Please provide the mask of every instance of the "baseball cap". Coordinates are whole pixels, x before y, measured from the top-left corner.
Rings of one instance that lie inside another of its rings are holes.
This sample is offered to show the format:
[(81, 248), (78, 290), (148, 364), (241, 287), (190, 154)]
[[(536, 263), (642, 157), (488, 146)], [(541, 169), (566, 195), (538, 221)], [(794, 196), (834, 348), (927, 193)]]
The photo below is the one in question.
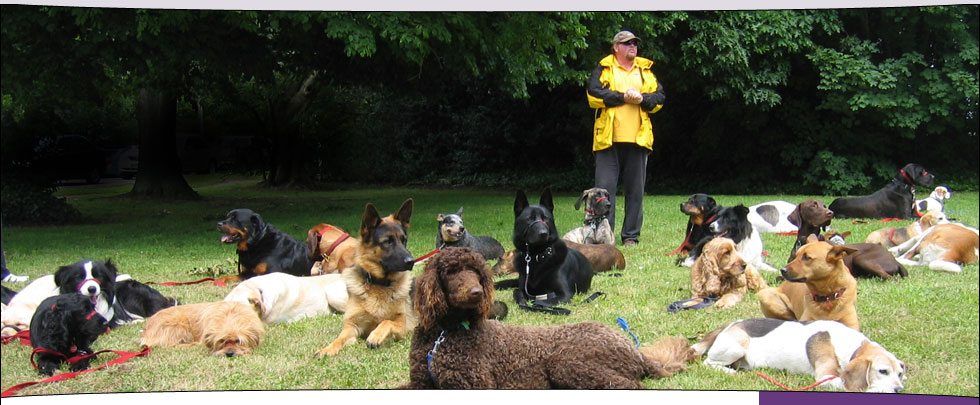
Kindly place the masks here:
[(632, 32), (625, 30), (619, 32), (614, 36), (612, 40), (613, 44), (617, 44), (622, 43), (635, 39), (640, 42), (640, 38), (636, 37)]

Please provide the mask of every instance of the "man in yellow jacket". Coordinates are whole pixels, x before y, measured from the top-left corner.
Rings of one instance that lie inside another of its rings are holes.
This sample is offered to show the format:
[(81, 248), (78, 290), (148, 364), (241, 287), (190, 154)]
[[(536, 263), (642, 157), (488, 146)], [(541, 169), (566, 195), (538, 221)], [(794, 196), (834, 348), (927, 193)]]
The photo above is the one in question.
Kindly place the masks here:
[(629, 31), (621, 31), (614, 36), (612, 54), (602, 59), (592, 73), (588, 84), (587, 95), (590, 106), (597, 110), (593, 133), (593, 151), (596, 159), (595, 186), (609, 191), (612, 204), (609, 222), (615, 231), (615, 198), (621, 172), (623, 177), (625, 200), (624, 212), (625, 216), (621, 230), (621, 237), (624, 247), (638, 244), (643, 218), (642, 205), (645, 187), (647, 158), (652, 148), (654, 137), (649, 114), (660, 110), (665, 100), (664, 91), (651, 70), (654, 61), (637, 56), (640, 39)]

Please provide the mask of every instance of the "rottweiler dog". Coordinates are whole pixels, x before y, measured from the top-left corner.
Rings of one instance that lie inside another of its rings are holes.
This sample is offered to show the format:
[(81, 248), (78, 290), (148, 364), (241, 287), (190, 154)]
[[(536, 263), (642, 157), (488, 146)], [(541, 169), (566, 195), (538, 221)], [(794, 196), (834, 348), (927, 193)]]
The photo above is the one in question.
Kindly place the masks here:
[[(689, 217), (685, 232), (685, 238), (678, 251), (679, 255), (676, 261), (678, 265), (686, 259), (697, 246), (702, 245), (712, 238), (713, 234), (708, 228), (709, 224), (714, 220), (721, 208), (710, 195), (702, 193), (697, 193), (690, 196), (688, 200), (680, 204), (680, 211)], [(692, 258), (686, 265), (690, 266), (693, 262), (693, 256)]]
[(414, 264), (414, 257), (407, 249), (408, 230), (414, 205), (413, 199), (407, 199), (396, 213), (382, 218), (374, 205), (367, 203), (363, 214), (359, 241), (354, 258), (354, 265), (341, 273), (347, 288), (348, 296), (341, 332), (331, 344), (316, 351), (316, 357), (336, 355), (345, 346), (354, 342), (359, 338), (365, 338), (368, 348), (377, 348), (389, 339), (401, 339), (415, 327), (416, 321), (411, 302), (412, 278), (410, 271)]
[(235, 244), (239, 258), (239, 275), (221, 278), (226, 282), (235, 282), (268, 273), (281, 272), (297, 276), (309, 276), (313, 261), (309, 255), (307, 244), (299, 242), (291, 236), (278, 230), (272, 225), (265, 222), (259, 214), (249, 209), (233, 209), (226, 215), (226, 219), (217, 223), (217, 229), (224, 234), (220, 240), (226, 244)]
[(930, 173), (921, 165), (909, 163), (898, 172), (889, 184), (868, 196), (838, 198), (830, 204), (829, 209), (834, 212), (836, 218), (873, 218), (878, 219), (889, 218), (912, 219), (917, 218), (914, 209), (914, 186), (931, 187), (934, 182), (934, 175)]
[(566, 315), (569, 310), (555, 307), (558, 303), (567, 303), (575, 293), (585, 292), (590, 289), (594, 271), (586, 257), (577, 251), (568, 248), (564, 241), (560, 240), (554, 220), (553, 211), (554, 206), (550, 189), (545, 188), (538, 205), (530, 205), (524, 191), (517, 191), (514, 208), (515, 220), (512, 240), (515, 246), (513, 265), (519, 276), (514, 294), (515, 301), (522, 309)]

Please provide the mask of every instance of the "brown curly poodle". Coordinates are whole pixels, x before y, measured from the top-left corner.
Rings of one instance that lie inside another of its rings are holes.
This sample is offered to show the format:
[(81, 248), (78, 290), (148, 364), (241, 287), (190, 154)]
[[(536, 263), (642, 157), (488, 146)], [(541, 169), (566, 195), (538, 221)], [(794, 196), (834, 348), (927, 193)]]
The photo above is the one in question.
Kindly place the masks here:
[(747, 263), (737, 252), (736, 245), (730, 238), (714, 238), (704, 246), (702, 253), (697, 259), (691, 268), (690, 276), (692, 297), (700, 297), (713, 296), (718, 298), (714, 306), (721, 309), (726, 309), (735, 306), (749, 290), (757, 291), (768, 286), (756, 269)]
[(497, 321), (487, 319), (493, 300), (493, 278), (483, 258), (467, 248), (447, 248), (428, 261), (423, 273), (416, 281), (415, 309), (419, 323), (413, 334), (410, 356), (410, 382), (401, 388), (478, 389), (536, 389), (549, 388), (594, 389), (601, 388), (632, 389), (646, 388), (640, 381), (646, 377), (664, 377), (685, 369), (685, 363), (695, 357), (684, 338), (666, 338), (652, 346), (638, 349), (620, 333), (600, 323), (590, 322), (545, 327), (504, 325)]

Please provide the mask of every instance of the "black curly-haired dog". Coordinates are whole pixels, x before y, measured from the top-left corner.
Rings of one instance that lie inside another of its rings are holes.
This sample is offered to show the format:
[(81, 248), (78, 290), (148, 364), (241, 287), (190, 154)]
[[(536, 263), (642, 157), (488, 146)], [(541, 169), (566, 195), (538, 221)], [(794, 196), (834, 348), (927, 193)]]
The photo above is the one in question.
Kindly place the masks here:
[(109, 321), (108, 327), (113, 328), (122, 325), (142, 321), (164, 308), (176, 305), (176, 299), (166, 297), (151, 287), (132, 279), (128, 274), (120, 274), (112, 261), (81, 260), (75, 263), (61, 267), (54, 273), (54, 281), (61, 294), (76, 293), (91, 301), (96, 311)]
[(889, 184), (870, 195), (857, 197), (848, 197), (835, 199), (828, 208), (835, 213), (835, 218), (873, 218), (877, 219), (890, 218), (915, 219), (914, 206), (915, 200), (914, 189), (916, 185), (924, 187), (931, 187), (934, 182), (934, 175), (930, 173), (921, 165), (909, 163), (897, 173)]
[(490, 236), (479, 236), (471, 234), (466, 228), (462, 220), (463, 208), (461, 206), (455, 214), (438, 214), (437, 219), (439, 226), (436, 238), (436, 248), (441, 249), (445, 247), (470, 247), (482, 255), (488, 260), (498, 260), (504, 253), (504, 249), (499, 241)]
[[(101, 334), (108, 331), (107, 320), (95, 310), (92, 301), (77, 293), (69, 293), (48, 297), (39, 305), (32, 319), (30, 329), (30, 341), (35, 350), (37, 369), (40, 374), (50, 376), (59, 369), (62, 362), (66, 362), (74, 357), (93, 353), (91, 345)], [(72, 371), (80, 371), (88, 368), (93, 357), (80, 357), (69, 365)]]
[(693, 352), (682, 337), (662, 339), (652, 346), (637, 348), (622, 334), (596, 321), (554, 326), (514, 326), (487, 319), (494, 296), (492, 273), (480, 256), (467, 248), (446, 248), (428, 261), (422, 274), (415, 281), (415, 295), (413, 304), (419, 323), (413, 334), (410, 352), (410, 382), (401, 388), (480, 389), (531, 389), (554, 388), (581, 389), (644, 389), (642, 381), (645, 377), (662, 378), (685, 369), (685, 363), (693, 358)]
[(229, 211), (225, 219), (217, 223), (218, 230), (224, 234), (221, 238), (222, 243), (236, 245), (239, 262), (239, 274), (235, 276), (225, 276), (220, 280), (224, 282), (236, 282), (259, 275), (276, 272), (282, 272), (297, 276), (310, 276), (314, 260), (309, 255), (309, 248), (306, 243), (298, 241), (293, 237), (278, 230), (272, 225), (265, 222), (259, 214), (249, 209), (242, 208)]

